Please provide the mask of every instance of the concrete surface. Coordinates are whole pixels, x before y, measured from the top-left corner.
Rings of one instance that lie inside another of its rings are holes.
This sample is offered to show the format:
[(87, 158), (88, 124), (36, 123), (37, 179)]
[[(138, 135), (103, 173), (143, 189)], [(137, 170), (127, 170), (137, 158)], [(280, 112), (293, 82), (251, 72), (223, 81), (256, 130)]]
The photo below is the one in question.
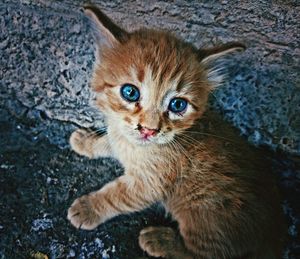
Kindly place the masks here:
[[(79, 231), (72, 228), (65, 219), (67, 208), (74, 198), (101, 186), (123, 171), (116, 161), (104, 160), (89, 161), (70, 152), (68, 148), (68, 135), (77, 127), (103, 126), (103, 116), (90, 105), (91, 94), (88, 85), (94, 59), (94, 40), (88, 23), (80, 10), (84, 1), (10, 0), (0, 0), (0, 68), (0, 258), (25, 258), (38, 252), (45, 253), (51, 258), (134, 258), (143, 254), (137, 247), (137, 233), (143, 226), (151, 224), (173, 224), (157, 206), (142, 213), (115, 219), (91, 232)], [(212, 107), (220, 111), (226, 119), (232, 122), (251, 143), (269, 146), (273, 151), (274, 171), (279, 177), (279, 182), (284, 198), (283, 207), (287, 216), (291, 240), (285, 256), (289, 258), (300, 258), (299, 230), (300, 208), (299, 204), (300, 184), (299, 156), (300, 152), (300, 42), (300, 6), (298, 1), (229, 1), (115, 1), (92, 1), (101, 5), (101, 9), (126, 29), (136, 29), (141, 26), (171, 30), (177, 35), (199, 47), (234, 40), (245, 42), (248, 47), (247, 52), (224, 61), (228, 77), (227, 83), (215, 92), (211, 99)]]

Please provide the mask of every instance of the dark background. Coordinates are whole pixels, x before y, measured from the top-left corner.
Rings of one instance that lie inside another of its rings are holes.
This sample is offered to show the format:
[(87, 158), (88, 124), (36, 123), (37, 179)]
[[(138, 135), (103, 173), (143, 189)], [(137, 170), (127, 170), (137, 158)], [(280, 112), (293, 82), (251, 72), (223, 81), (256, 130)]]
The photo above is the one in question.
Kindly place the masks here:
[[(41, 253), (51, 258), (126, 258), (134, 258), (144, 254), (139, 250), (137, 242), (138, 233), (145, 225), (174, 225), (158, 205), (143, 212), (116, 218), (90, 232), (75, 229), (66, 221), (66, 210), (75, 198), (98, 188), (122, 173), (122, 168), (114, 159), (89, 160), (78, 156), (69, 150), (68, 139), (71, 131), (78, 127), (103, 126), (103, 116), (91, 104), (92, 95), (88, 86), (91, 74), (95, 48), (93, 34), (80, 8), (85, 1), (9, 0), (0, 0), (0, 185), (0, 258), (29, 258)], [(224, 67), (228, 75), (228, 81), (211, 96), (211, 106), (222, 114), (224, 118), (236, 126), (250, 143), (272, 149), (273, 172), (279, 179), (278, 184), (283, 196), (283, 209), (287, 217), (291, 239), (284, 258), (300, 258), (299, 226), (300, 214), (300, 79), (300, 8), (299, 1), (94, 1), (107, 14), (123, 27), (128, 30), (146, 27), (171, 30), (178, 36), (200, 47), (236, 40), (247, 44), (248, 50), (224, 61)]]

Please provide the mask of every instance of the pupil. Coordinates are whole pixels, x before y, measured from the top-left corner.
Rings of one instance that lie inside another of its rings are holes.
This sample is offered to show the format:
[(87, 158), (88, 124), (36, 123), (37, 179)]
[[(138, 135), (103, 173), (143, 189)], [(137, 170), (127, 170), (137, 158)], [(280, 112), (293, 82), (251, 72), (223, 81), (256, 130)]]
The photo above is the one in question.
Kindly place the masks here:
[(129, 89), (129, 95), (130, 97), (134, 97), (134, 90), (133, 89)]

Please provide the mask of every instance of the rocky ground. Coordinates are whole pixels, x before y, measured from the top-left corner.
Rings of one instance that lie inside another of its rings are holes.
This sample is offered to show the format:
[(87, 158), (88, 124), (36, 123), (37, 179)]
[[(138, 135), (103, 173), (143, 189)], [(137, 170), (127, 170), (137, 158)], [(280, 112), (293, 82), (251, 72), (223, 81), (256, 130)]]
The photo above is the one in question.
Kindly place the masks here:
[[(88, 160), (78, 156), (69, 150), (68, 137), (71, 131), (78, 127), (103, 126), (103, 116), (90, 105), (91, 95), (88, 88), (94, 57), (94, 43), (89, 24), (79, 9), (84, 1), (6, 0), (0, 0), (0, 147), (0, 258), (48, 258), (135, 258), (143, 255), (137, 244), (138, 232), (146, 225), (175, 225), (158, 205), (140, 213), (115, 218), (91, 232), (75, 230), (66, 220), (67, 208), (76, 197), (96, 189), (122, 173), (122, 168), (116, 161), (109, 159)], [(299, 79), (300, 41), (300, 8), (297, 1), (254, 1), (250, 4), (243, 1), (166, 1), (97, 1), (103, 10), (126, 29), (134, 29), (142, 26), (168, 29), (198, 46), (239, 39), (247, 44), (248, 50), (241, 55), (225, 61), (229, 81), (212, 96), (212, 107), (224, 115), (225, 119), (231, 121), (252, 144), (268, 146), (273, 152), (274, 174), (278, 176), (278, 184), (283, 196), (283, 207), (289, 226), (290, 241), (285, 253), (285, 258), (300, 258), (300, 159), (300, 83)]]

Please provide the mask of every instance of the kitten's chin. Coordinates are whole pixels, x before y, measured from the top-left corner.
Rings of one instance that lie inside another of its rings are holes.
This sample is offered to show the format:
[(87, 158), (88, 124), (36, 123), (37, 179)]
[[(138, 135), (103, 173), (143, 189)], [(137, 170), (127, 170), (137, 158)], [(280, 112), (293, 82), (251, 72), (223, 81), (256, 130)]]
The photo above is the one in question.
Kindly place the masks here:
[(152, 146), (156, 144), (156, 143), (152, 141), (149, 139), (144, 139), (140, 138), (142, 139), (137, 139), (135, 143), (140, 146)]
[(173, 140), (173, 136), (167, 137), (156, 137), (144, 138), (139, 136), (137, 137), (129, 136), (131, 137), (127, 137), (127, 138), (130, 142), (135, 144), (139, 146), (147, 146), (164, 145), (169, 143)]
[(127, 140), (131, 143), (138, 146), (150, 146), (157, 145), (157, 143), (151, 139), (147, 139), (140, 137), (127, 136)]

